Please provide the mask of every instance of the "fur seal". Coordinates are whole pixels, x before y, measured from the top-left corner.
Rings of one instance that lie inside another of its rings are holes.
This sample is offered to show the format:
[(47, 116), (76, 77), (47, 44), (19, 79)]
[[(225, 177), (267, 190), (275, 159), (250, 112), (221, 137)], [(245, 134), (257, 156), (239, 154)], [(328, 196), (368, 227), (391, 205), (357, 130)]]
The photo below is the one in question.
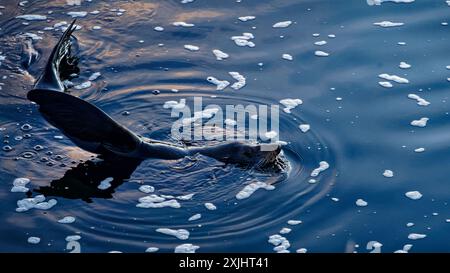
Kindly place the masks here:
[(155, 158), (171, 160), (193, 155), (198, 153), (226, 163), (237, 164), (243, 166), (256, 167), (260, 169), (270, 168), (275, 164), (280, 164), (279, 155), (282, 146), (275, 144), (252, 144), (241, 142), (228, 142), (213, 146), (187, 148), (170, 143), (146, 138), (137, 135), (118, 123), (95, 105), (67, 93), (63, 81), (70, 78), (70, 74), (79, 73), (78, 65), (78, 58), (71, 53), (71, 36), (75, 29), (75, 19), (64, 33), (50, 55), (49, 60), (42, 74), (36, 82), (34, 87), (27, 95), (28, 99), (38, 104), (40, 112), (47, 121), (60, 130), (79, 147), (87, 151), (101, 155), (110, 155), (143, 160), (149, 158)]

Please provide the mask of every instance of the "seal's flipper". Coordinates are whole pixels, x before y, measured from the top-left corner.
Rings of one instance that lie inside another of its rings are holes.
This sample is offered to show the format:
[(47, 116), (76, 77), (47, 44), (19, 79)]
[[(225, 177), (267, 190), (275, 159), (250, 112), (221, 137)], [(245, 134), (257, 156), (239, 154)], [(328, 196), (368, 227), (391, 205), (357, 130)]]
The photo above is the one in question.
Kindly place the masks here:
[(53, 50), (49, 57), (49, 60), (45, 67), (44, 71), (35, 84), (34, 89), (50, 90), (57, 91), (65, 91), (65, 88), (62, 82), (63, 80), (67, 79), (70, 74), (79, 72), (77, 65), (79, 59), (71, 55), (71, 41), (70, 39), (72, 34), (76, 28), (75, 24), (76, 20), (74, 20), (66, 30)]
[(124, 156), (136, 157), (134, 154), (141, 143), (141, 139), (133, 133), (116, 122), (109, 116), (101, 110), (92, 104), (74, 96), (64, 93), (64, 86), (62, 83), (62, 70), (64, 66), (71, 65), (71, 61), (76, 60), (76, 57), (71, 56), (71, 46), (70, 37), (75, 29), (74, 20), (63, 35), (51, 54), (47, 65), (44, 72), (37, 82), (34, 89), (27, 93), (28, 99), (35, 102), (40, 106), (39, 110), (48, 122), (59, 129), (76, 144), (81, 148), (94, 153), (101, 154), (113, 153)]

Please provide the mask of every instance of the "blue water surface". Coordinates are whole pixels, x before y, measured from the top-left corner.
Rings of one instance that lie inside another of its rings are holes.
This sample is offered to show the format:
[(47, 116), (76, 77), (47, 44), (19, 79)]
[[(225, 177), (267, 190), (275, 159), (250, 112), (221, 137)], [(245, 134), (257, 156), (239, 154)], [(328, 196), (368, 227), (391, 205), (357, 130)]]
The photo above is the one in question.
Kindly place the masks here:
[[(381, 2), (370, 6), (366, 0), (219, 0), (198, 0), (184, 4), (179, 0), (129, 1), (3, 0), (0, 11), (0, 135), (6, 148), (0, 151), (0, 252), (69, 252), (66, 236), (79, 235), (80, 252), (143, 252), (149, 247), (158, 247), (160, 252), (173, 252), (176, 246), (187, 243), (199, 246), (196, 252), (274, 252), (274, 246), (267, 240), (287, 227), (292, 231), (282, 235), (289, 243), (288, 252), (304, 248), (309, 252), (370, 252), (374, 241), (381, 243), (381, 252), (394, 252), (412, 243), (411, 252), (449, 252), (450, 213), (448, 204), (450, 197), (450, 128), (449, 123), (450, 63), (450, 5), (444, 0), (417, 0), (410, 3)], [(26, 99), (26, 94), (42, 71), (49, 54), (61, 35), (61, 21), (71, 22), (72, 18), (67, 12), (88, 12), (76, 22), (82, 28), (75, 32), (74, 48), (80, 59), (80, 77), (73, 80), (75, 85), (85, 82), (95, 71), (102, 74), (88, 89), (70, 89), (72, 94), (95, 104), (130, 129), (144, 136), (175, 142), (169, 133), (174, 119), (163, 106), (166, 101), (184, 99), (191, 105), (195, 96), (202, 96), (204, 104), (277, 104), (285, 98), (302, 99), (303, 103), (288, 113), (280, 112), (280, 140), (288, 142), (283, 151), (291, 166), (288, 174), (263, 174), (220, 163), (206, 157), (187, 158), (175, 161), (147, 160), (134, 167), (132, 162), (107, 169), (130, 174), (103, 194), (94, 195), (89, 187), (72, 188), (47, 191), (47, 199), (57, 199), (57, 204), (49, 210), (34, 209), (16, 213), (17, 201), (58, 183), (68, 170), (95, 156), (78, 148), (59, 131), (44, 120), (36, 106)], [(194, 194), (191, 200), (178, 200), (182, 208), (138, 208), (138, 199), (147, 195), (137, 190), (142, 184), (155, 187), (154, 194), (178, 196)], [(206, 80), (210, 76), (233, 83), (230, 71), (236, 71), (245, 76), (247, 83), (242, 89), (217, 91), (215, 86)], [(238, 200), (235, 195), (248, 184), (257, 181), (275, 183), (272, 191), (261, 189), (246, 199)], [(230, 38), (246, 32), (253, 33), (255, 47), (238, 47)], [(12, 193), (13, 180), (19, 177), (30, 178), (30, 193)], [(157, 228), (186, 229), (191, 233), (187, 241), (157, 232)], [(381, 87), (379, 74), (395, 75), (409, 80), (409, 84), (391, 81), (392, 88)], [(331, 166), (310, 183), (310, 172), (324, 160)], [(229, 58), (220, 61), (211, 53), (216, 48), (229, 54)], [(47, 16), (44, 20), (26, 20), (15, 17), (29, 14)], [(429, 102), (429, 106), (420, 106), (408, 94), (415, 94)], [(405, 24), (397, 27), (382, 27), (373, 24), (385, 21)], [(426, 127), (411, 126), (411, 121), (429, 118)], [(423, 196), (417, 200), (409, 199), (405, 193), (418, 190)], [(70, 224), (57, 223), (63, 216), (74, 216), (76, 221)], [(292, 20), (288, 28), (273, 28), (274, 23)], [(299, 128), (299, 124), (311, 124), (311, 129), (304, 134)], [(42, 240), (37, 245), (26, 242), (31, 235)], [(172, 26), (172, 22), (193, 23), (193, 27)], [(183, 47), (188, 44), (198, 46), (199, 51), (189, 51)], [(240, 16), (256, 16), (254, 20), (242, 22)], [(187, 221), (197, 212), (203, 215), (199, 220)], [(208, 202), (215, 204), (217, 210), (209, 210), (204, 206)], [(330, 53), (327, 57), (315, 56), (318, 50)], [(302, 220), (300, 225), (288, 225), (288, 220)], [(384, 170), (392, 170), (393, 177), (383, 177)], [(400, 61), (412, 65), (407, 69), (399, 68)], [(293, 61), (282, 59), (283, 54), (292, 54)], [(367, 206), (357, 206), (358, 198), (367, 202)], [(412, 240), (415, 234), (427, 235), (423, 239)], [(155, 26), (162, 26), (165, 31), (154, 31)], [(320, 41), (326, 41), (325, 45), (314, 45)], [(414, 152), (423, 147), (425, 152)]]

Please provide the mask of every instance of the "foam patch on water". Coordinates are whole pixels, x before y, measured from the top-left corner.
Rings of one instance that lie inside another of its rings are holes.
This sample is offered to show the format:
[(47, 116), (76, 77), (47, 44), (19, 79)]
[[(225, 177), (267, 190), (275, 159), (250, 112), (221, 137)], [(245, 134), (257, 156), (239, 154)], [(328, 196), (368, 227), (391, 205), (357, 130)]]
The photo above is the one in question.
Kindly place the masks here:
[(269, 236), (268, 242), (275, 246), (273, 249), (275, 251), (279, 253), (287, 253), (289, 252), (288, 249), (290, 246), (290, 242), (284, 237), (278, 234), (276, 234)]
[(81, 0), (66, 0), (67, 5), (72, 6), (80, 6), (81, 4)]
[(45, 200), (45, 196), (43, 195), (38, 195), (32, 198), (25, 198), (17, 201), (17, 205), (16, 212), (24, 212), (34, 208), (34, 209), (47, 210), (51, 209), (51, 208), (57, 204), (57, 200), (53, 199), (50, 199), (50, 200), (46, 202)]
[(412, 3), (416, 0), (367, 0), (367, 4), (371, 6), (376, 5), (380, 5), (385, 2), (400, 3)]
[(233, 40), (237, 46), (244, 47), (251, 47), (249, 48), (255, 47), (255, 43), (250, 40), (254, 39), (254, 35), (251, 33), (245, 32), (247, 33), (244, 33), (240, 36), (233, 36), (232, 35), (231, 40)]
[(196, 245), (190, 244), (183, 244), (176, 246), (174, 252), (177, 253), (195, 253), (197, 249), (201, 248), (200, 247)]
[(179, 239), (182, 240), (186, 240), (188, 239), (190, 234), (189, 231), (188, 231), (184, 229), (177, 229), (177, 230), (166, 228), (159, 228), (155, 230), (160, 233), (172, 236), (174, 236)]
[(412, 233), (408, 235), (408, 239), (413, 240), (417, 240), (422, 239), (427, 237), (427, 235), (425, 234)]
[(165, 208), (163, 207), (180, 208), (181, 206), (180, 204), (176, 199), (166, 200), (166, 197), (160, 196), (153, 194), (148, 196), (143, 197), (138, 199), (139, 203), (135, 206), (141, 208)]
[(414, 94), (410, 94), (409, 93), (408, 98), (416, 100), (418, 105), (423, 106), (427, 106), (431, 103), (422, 98), (418, 95)]
[(185, 200), (183, 201), (191, 200), (195, 194), (193, 193), (184, 195), (180, 196), (175, 197), (180, 200)]
[(238, 18), (240, 21), (245, 22), (256, 19), (256, 17), (254, 16), (242, 16)]
[(31, 236), (33, 237), (29, 237), (27, 240), (28, 243), (33, 244), (37, 244), (42, 240), (38, 237)]
[(72, 216), (67, 216), (63, 217), (64, 218), (58, 220), (58, 223), (66, 224), (70, 224), (75, 222), (76, 218)]
[(300, 220), (290, 220), (286, 223), (288, 223), (288, 225), (297, 225), (302, 224), (302, 221)]
[(177, 21), (179, 22), (173, 22), (172, 24), (173, 26), (184, 27), (194, 27), (194, 24), (188, 23), (181, 21)]
[(175, 101), (166, 101), (163, 106), (164, 109), (181, 109), (185, 107), (186, 105), (186, 100), (181, 98), (179, 102)]
[(226, 53), (218, 49), (216, 49), (212, 50), (212, 51), (215, 56), (217, 60), (223, 60), (229, 58), (229, 54)]
[(100, 72), (96, 72), (92, 74), (88, 79), (90, 81), (94, 81), (100, 77), (101, 75), (101, 73)]
[(404, 245), (402, 250), (398, 250), (393, 253), (408, 253), (410, 249), (411, 249), (413, 245), (411, 244), (407, 244), (405, 245)]
[(280, 100), (280, 104), (282, 104), (285, 108), (282, 110), (286, 113), (291, 113), (291, 110), (304, 103), (303, 102), (301, 99), (293, 99), (289, 98), (287, 99)]
[(240, 200), (248, 198), (255, 192), (259, 189), (272, 190), (276, 189), (275, 188), (274, 186), (263, 182), (254, 182), (244, 187), (240, 192), (235, 195), (236, 199)]
[(68, 242), (77, 241), (81, 239), (81, 236), (79, 235), (70, 235), (65, 238), (66, 242)]
[(419, 148), (416, 148), (414, 151), (414, 152), (419, 153), (425, 152), (425, 148), (421, 148), (423, 147)]
[(217, 78), (210, 76), (207, 79), (207, 81), (211, 83), (216, 85), (218, 87), (215, 89), (219, 91), (224, 89), (231, 84), (229, 83), (231, 82), (224, 80), (218, 80)]
[(20, 15), (15, 17), (15, 18), (20, 19), (31, 21), (46, 20), (47, 18), (47, 16), (43, 15), (30, 14), (26, 14), (24, 15)]
[(389, 81), (393, 81), (397, 83), (404, 84), (410, 83), (409, 82), (409, 80), (405, 78), (399, 77), (401, 76), (386, 74), (388, 73), (382, 73), (384, 74), (380, 74), (378, 77)]
[(229, 72), (229, 73), (232, 77), (232, 78), (236, 80), (238, 82), (236, 82), (230, 87), (236, 90), (238, 90), (242, 88), (246, 85), (246, 78), (238, 72)]
[(360, 199), (356, 199), (358, 200), (354, 203), (359, 207), (364, 207), (368, 205), (368, 202), (364, 201), (366, 200)]
[(408, 191), (410, 192), (406, 192), (405, 195), (408, 198), (413, 200), (417, 200), (421, 199), (423, 195), (418, 191)]
[(402, 69), (408, 69), (412, 67), (411, 65), (407, 63), (402, 61), (401, 63), (400, 61), (399, 67)]
[(153, 253), (159, 251), (159, 248), (155, 247), (150, 247), (146, 249), (145, 252), (148, 253)]
[(384, 21), (380, 21), (382, 22), (377, 22), (373, 23), (374, 25), (386, 28), (391, 27), (397, 27), (405, 25), (403, 24), (405, 23), (398, 22)]
[(429, 118), (425, 117), (422, 117), (422, 118), (418, 120), (414, 120), (410, 123), (412, 126), (419, 127), (426, 127), (427, 125), (428, 120), (429, 122)]
[(316, 177), (322, 172), (326, 170), (330, 167), (328, 163), (326, 161), (322, 161), (319, 163), (319, 167), (315, 169), (312, 171), (310, 176), (312, 177)]
[(314, 43), (315, 45), (320, 46), (326, 45), (328, 43), (326, 41), (322, 40), (323, 41), (318, 41)]
[(380, 81), (379, 84), (380, 85), (383, 87), (387, 88), (391, 88), (393, 87), (392, 83), (384, 81)]
[(310, 129), (310, 125), (308, 124), (303, 124), (299, 125), (300, 130), (304, 133), (308, 132)]
[(30, 179), (26, 178), (16, 178), (13, 182), (13, 187), (11, 188), (11, 192), (17, 192), (24, 193), (29, 191), (29, 188), (26, 187), (27, 184), (30, 183)]
[(80, 90), (90, 88), (92, 86), (92, 82), (91, 81), (88, 81), (84, 82), (78, 85), (74, 86), (75, 89)]
[(215, 210), (218, 208), (212, 203), (208, 202), (203, 205), (207, 208), (205, 209), (211, 210)]
[(300, 248), (296, 250), (296, 253), (307, 253), (307, 249), (305, 248)]
[(395, 175), (394, 174), (392, 170), (386, 170), (383, 172), (383, 176), (387, 178), (391, 178)]
[(34, 33), (30, 33), (29, 32), (25, 33), (21, 35), (20, 36), (20, 37), (29, 38), (35, 41), (40, 40), (44, 39), (43, 38), (43, 37), (38, 35)]
[(283, 21), (275, 23), (272, 27), (275, 28), (285, 28), (289, 27), (292, 23), (292, 21)]
[(78, 12), (72, 11), (74, 12), (67, 12), (67, 15), (71, 16), (73, 18), (81, 18), (87, 16), (88, 12), (84, 11), (76, 11)]
[(194, 112), (194, 116), (189, 118), (185, 118), (182, 120), (182, 124), (184, 125), (188, 125), (189, 124), (194, 123), (199, 120), (201, 120), (204, 118), (211, 118), (220, 110), (217, 108), (210, 108), (206, 109), (202, 110), (204, 111)]
[(109, 177), (107, 178), (100, 182), (100, 183), (97, 188), (101, 190), (105, 190), (111, 187), (111, 182), (115, 179), (111, 177)]
[(154, 192), (155, 188), (153, 186), (147, 185), (143, 185), (139, 187), (139, 191), (140, 191), (147, 194), (150, 193)]
[(194, 221), (199, 219), (203, 216), (202, 215), (198, 213), (199, 214), (196, 214), (192, 216), (187, 220), (189, 221)]
[(289, 60), (287, 61), (292, 61), (293, 60), (293, 56), (289, 54), (282, 54), (282, 59)]
[(188, 45), (184, 45), (184, 48), (190, 51), (198, 51), (200, 48), (198, 46), (187, 44)]
[(322, 51), (315, 51), (315, 56), (322, 57), (328, 57), (330, 54), (326, 52)]
[(293, 230), (292, 229), (284, 227), (285, 228), (282, 228), (279, 232), (279, 233), (285, 235), (283, 234), (288, 234), (289, 233)]

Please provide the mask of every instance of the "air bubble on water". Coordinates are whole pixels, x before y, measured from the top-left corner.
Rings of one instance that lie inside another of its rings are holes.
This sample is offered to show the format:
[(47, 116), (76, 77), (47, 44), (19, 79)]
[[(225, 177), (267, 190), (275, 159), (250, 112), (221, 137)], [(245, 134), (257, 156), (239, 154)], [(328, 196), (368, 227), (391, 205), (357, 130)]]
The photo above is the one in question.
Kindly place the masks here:
[(30, 131), (32, 128), (32, 126), (28, 124), (24, 124), (21, 126), (21, 130), (26, 131)]

